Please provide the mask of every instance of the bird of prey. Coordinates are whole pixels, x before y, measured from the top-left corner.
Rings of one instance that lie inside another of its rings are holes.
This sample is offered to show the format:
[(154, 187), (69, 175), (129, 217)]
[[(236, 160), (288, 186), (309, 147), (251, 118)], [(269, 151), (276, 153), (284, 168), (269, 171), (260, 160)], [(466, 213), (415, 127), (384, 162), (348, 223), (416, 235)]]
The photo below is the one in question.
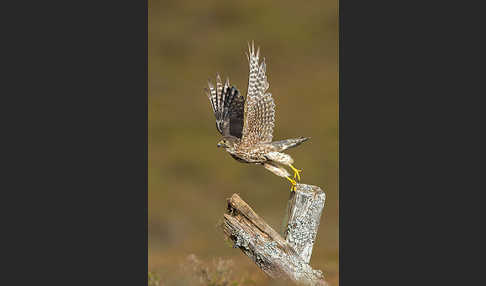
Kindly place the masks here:
[[(223, 84), (218, 73), (215, 86), (208, 80), (209, 89), (205, 89), (216, 119), (216, 127), (223, 137), (216, 146), (222, 147), (236, 160), (243, 163), (250, 163), (263, 165), (268, 170), (278, 176), (286, 178), (291, 184), (291, 191), (295, 191), (296, 179), (300, 182), (300, 171), (293, 166), (294, 160), (290, 155), (283, 153), (284, 150), (297, 146), (311, 138), (305, 137), (276, 141), (272, 141), (275, 117), (275, 105), (271, 93), (265, 93), (270, 86), (267, 80), (265, 59), (259, 64), (260, 48), (256, 52), (253, 42), (251, 46), (248, 44), (249, 53), (247, 57), (249, 64), (249, 76), (246, 100), (234, 86), (230, 85), (229, 79)], [(293, 179), (283, 166), (289, 166), (294, 173)]]

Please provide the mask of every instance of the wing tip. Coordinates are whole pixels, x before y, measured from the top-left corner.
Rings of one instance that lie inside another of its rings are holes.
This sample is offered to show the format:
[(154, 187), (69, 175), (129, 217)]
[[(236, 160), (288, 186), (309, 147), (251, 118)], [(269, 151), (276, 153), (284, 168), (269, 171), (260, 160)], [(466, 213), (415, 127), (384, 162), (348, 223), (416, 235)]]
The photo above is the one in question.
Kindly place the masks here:
[[(254, 40), (251, 40), (251, 46), (250, 44), (250, 40), (248, 43), (247, 41), (248, 48), (248, 52), (247, 57), (250, 58), (259, 58), (260, 54), (260, 46), (257, 46), (256, 53), (255, 50), (255, 45)], [(248, 55), (249, 53), (249, 57)]]
[(214, 86), (211, 81), (212, 80), (208, 79), (207, 82), (210, 89), (213, 89), (214, 87)]

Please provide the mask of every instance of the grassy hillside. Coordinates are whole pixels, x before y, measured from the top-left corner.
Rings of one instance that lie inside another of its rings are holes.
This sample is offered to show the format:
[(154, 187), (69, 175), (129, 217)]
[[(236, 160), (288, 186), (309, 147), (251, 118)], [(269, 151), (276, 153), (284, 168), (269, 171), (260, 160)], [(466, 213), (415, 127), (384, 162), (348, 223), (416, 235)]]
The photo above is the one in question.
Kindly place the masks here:
[(219, 139), (210, 105), (203, 91), (209, 78), (214, 81), (217, 72), (226, 77), (245, 95), (248, 76), (248, 63), (244, 56), (248, 41), (254, 40), (266, 59), (268, 79), (276, 105), (276, 126), (274, 132), (274, 140), (310, 135), (311, 140), (288, 152), (295, 158), (295, 167), (303, 169), (303, 183), (318, 185), (326, 189), (327, 200), (311, 264), (316, 268), (323, 270), (333, 285), (338, 285), (338, 62), (338, 1), (169, 1), (149, 0), (149, 259), (149, 269), (159, 277), (161, 285), (188, 285), (181, 275), (184, 271), (180, 266), (191, 253), (209, 263), (214, 259), (232, 260), (235, 277), (245, 276), (258, 285), (272, 284), (240, 251), (233, 249), (224, 242), (222, 232), (218, 227), (225, 209), (225, 199), (236, 192), (246, 201), (270, 224), (280, 231), (290, 188), (289, 183), (259, 166), (238, 163), (216, 145)]

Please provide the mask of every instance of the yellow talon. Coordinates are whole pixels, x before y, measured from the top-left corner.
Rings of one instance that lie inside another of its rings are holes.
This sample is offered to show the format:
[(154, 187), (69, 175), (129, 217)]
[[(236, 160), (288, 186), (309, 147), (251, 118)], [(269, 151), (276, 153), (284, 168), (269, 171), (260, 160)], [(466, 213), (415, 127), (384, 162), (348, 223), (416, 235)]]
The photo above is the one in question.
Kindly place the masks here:
[(286, 177), (290, 182), (292, 185), (291, 187), (291, 191), (295, 191), (297, 183), (296, 181), (287, 176)]
[(300, 176), (300, 172), (302, 172), (302, 170), (296, 169), (293, 165), (289, 164), (290, 168), (294, 171), (294, 179), (297, 178), (297, 179), (300, 183), (301, 178)]

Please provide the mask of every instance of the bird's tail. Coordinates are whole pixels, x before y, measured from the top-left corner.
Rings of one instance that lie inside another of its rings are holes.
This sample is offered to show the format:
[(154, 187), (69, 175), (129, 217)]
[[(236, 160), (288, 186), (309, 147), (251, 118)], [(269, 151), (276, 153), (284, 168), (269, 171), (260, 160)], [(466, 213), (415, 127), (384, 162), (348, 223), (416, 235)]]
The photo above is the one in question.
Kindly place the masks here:
[(288, 139), (273, 142), (270, 144), (277, 148), (277, 152), (280, 152), (285, 150), (291, 148), (295, 147), (312, 138), (309, 137), (302, 137), (298, 138)]

